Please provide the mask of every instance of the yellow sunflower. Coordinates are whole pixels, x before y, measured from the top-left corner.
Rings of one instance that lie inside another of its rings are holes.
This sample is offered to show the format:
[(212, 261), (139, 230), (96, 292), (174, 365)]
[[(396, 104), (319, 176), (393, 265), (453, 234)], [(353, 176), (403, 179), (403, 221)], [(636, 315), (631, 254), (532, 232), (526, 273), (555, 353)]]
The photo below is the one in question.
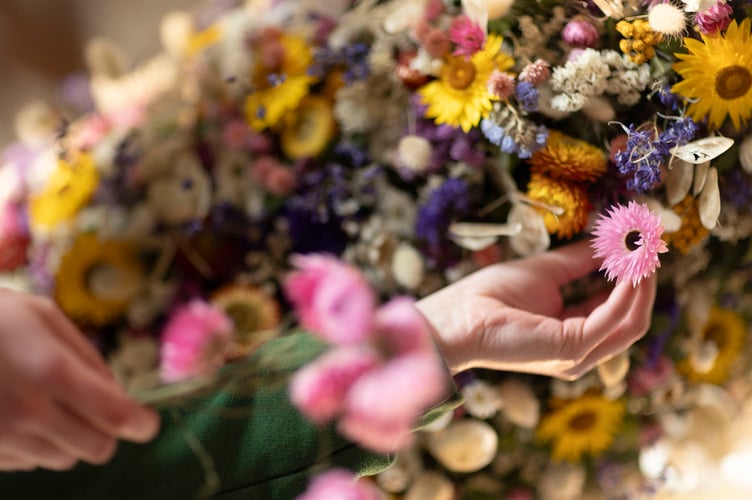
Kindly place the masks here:
[(529, 161), (533, 172), (547, 175), (552, 178), (580, 182), (593, 182), (606, 171), (607, 159), (604, 151), (584, 141), (566, 135), (560, 131), (552, 130), (544, 147), (533, 154)]
[(668, 246), (679, 251), (685, 255), (689, 254), (693, 247), (703, 242), (709, 236), (710, 231), (703, 226), (700, 218), (697, 200), (691, 195), (687, 195), (684, 199), (672, 208), (672, 211), (681, 217), (681, 227), (676, 231), (669, 233), (664, 233), (664, 239)]
[(135, 250), (129, 243), (114, 241), (102, 241), (94, 233), (83, 233), (77, 237), (72, 246), (62, 258), (57, 269), (56, 280), (55, 297), (61, 308), (72, 318), (98, 326), (108, 323), (124, 313), (130, 301), (140, 288), (143, 280), (143, 271)]
[(320, 96), (306, 96), (295, 111), (289, 114), (280, 138), (280, 143), (285, 155), (292, 159), (297, 159), (316, 156), (322, 152), (335, 132), (336, 123), (332, 109), (332, 103), (328, 98)]
[(248, 285), (229, 285), (216, 292), (211, 299), (212, 304), (224, 310), (233, 322), (235, 335), (228, 357), (235, 358), (250, 354), (267, 341), (274, 337), (281, 318), (280, 308), (277, 302), (262, 290)]
[(271, 39), (262, 45), (266, 47), (278, 46), (278, 52), (275, 56), (264, 57), (257, 53), (258, 61), (252, 73), (253, 92), (245, 99), (245, 116), (249, 125), (258, 131), (277, 125), (287, 112), (297, 107), (301, 101), (308, 93), (309, 89), (315, 78), (307, 74), (314, 55), (305, 39), (292, 35), (281, 33), (276, 36), (274, 43)]
[[(546, 227), (550, 234), (555, 234), (560, 238), (570, 238), (584, 230), (587, 224), (589, 213), (593, 208), (588, 198), (586, 189), (579, 184), (552, 179), (546, 176), (534, 173), (529, 181), (527, 196), (533, 200), (549, 206), (550, 208), (536, 207), (543, 216)], [(559, 211), (555, 212), (551, 209)]]
[(77, 153), (71, 162), (62, 159), (58, 160), (57, 167), (50, 175), (44, 188), (41, 192), (31, 196), (28, 209), (32, 226), (38, 229), (49, 229), (60, 223), (68, 221), (77, 215), (82, 208), (89, 202), (99, 183), (99, 175), (90, 153)]
[(425, 117), (434, 118), (437, 124), (447, 124), (453, 127), (461, 127), (466, 133), (492, 111), (493, 101), (497, 99), (487, 90), (487, 82), (494, 69), (503, 71), (511, 67), (515, 63), (511, 57), (501, 52), (502, 37), (495, 35), (489, 35), (483, 48), (468, 59), (464, 57), (448, 57), (442, 68), (440, 78), (425, 85), (418, 90), (424, 104), (428, 106)]
[(739, 356), (742, 350), (747, 332), (747, 328), (744, 319), (733, 310), (714, 307), (710, 312), (708, 320), (702, 330), (702, 342), (713, 342), (717, 348), (717, 353), (709, 370), (705, 371), (696, 368), (689, 357), (677, 364), (677, 370), (691, 382), (696, 383), (722, 384), (728, 377), (730, 368)]
[(551, 441), (553, 445), (552, 456), (553, 460), (576, 462), (585, 454), (595, 456), (606, 450), (611, 444), (622, 423), (625, 412), (625, 403), (620, 400), (614, 401), (608, 400), (599, 395), (587, 394), (579, 398), (565, 402), (543, 417), (536, 431), (536, 439), (541, 442), (547, 442)]
[(724, 35), (702, 36), (702, 42), (691, 38), (684, 38), (684, 45), (689, 53), (675, 53), (680, 61), (674, 64), (673, 69), (684, 79), (672, 86), (672, 91), (692, 101), (687, 112), (696, 121), (708, 116), (710, 128), (718, 129), (728, 115), (731, 119), (734, 127), (738, 129), (747, 121), (752, 113), (752, 39), (750, 35), (750, 19), (746, 18), (739, 26), (736, 21), (732, 21)]

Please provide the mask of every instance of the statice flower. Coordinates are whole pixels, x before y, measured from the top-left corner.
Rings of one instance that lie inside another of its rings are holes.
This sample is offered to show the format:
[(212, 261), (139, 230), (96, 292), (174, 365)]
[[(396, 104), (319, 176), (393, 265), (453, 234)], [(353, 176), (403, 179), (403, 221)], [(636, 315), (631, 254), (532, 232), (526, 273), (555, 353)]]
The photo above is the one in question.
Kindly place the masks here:
[(449, 225), (453, 220), (466, 214), (470, 206), (470, 189), (468, 184), (460, 178), (450, 178), (431, 192), (426, 202), (419, 207), (415, 231), (416, 237), (425, 242), (431, 254), (440, 254), (447, 241), (446, 236)]
[(516, 87), (516, 96), (521, 108), (527, 112), (532, 112), (537, 111), (538, 105), (539, 93), (533, 84), (521, 80)]
[(370, 50), (369, 46), (363, 43), (354, 43), (345, 46), (337, 50), (329, 48), (321, 48), (317, 49), (314, 62), (309, 69), (309, 73), (314, 76), (321, 77), (328, 74), (335, 68), (344, 68), (343, 74), (343, 78), (346, 84), (350, 85), (357, 81), (365, 80), (370, 74), (370, 66), (368, 61)]
[(507, 107), (499, 107), (492, 112), (488, 118), (481, 120), (480, 129), (484, 136), (492, 143), (498, 146), (503, 153), (514, 154), (523, 159), (529, 158), (546, 144), (549, 132), (547, 128), (524, 118), (513, 112)]
[(676, 120), (656, 136), (652, 129), (638, 130), (632, 125), (627, 129), (628, 138), (624, 149), (616, 153), (615, 158), (616, 164), (620, 173), (631, 176), (627, 181), (626, 185), (627, 189), (639, 192), (645, 192), (653, 188), (661, 179), (661, 166), (671, 155), (672, 149), (685, 144), (692, 140), (697, 131), (697, 124), (689, 118), (683, 117)]

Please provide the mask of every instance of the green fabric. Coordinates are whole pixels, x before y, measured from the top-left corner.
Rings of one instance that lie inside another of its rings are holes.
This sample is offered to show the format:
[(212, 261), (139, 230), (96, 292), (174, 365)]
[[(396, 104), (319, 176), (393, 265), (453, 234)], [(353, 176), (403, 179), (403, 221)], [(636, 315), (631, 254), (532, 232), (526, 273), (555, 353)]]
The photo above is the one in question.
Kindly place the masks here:
[[(301, 492), (312, 475), (333, 466), (343, 466), (365, 476), (377, 473), (390, 466), (391, 458), (366, 452), (338, 436), (331, 426), (319, 428), (311, 424), (290, 404), (287, 392), (287, 382), (292, 372), (321, 353), (326, 347), (309, 335), (299, 333), (280, 338), (268, 343), (247, 363), (230, 367), (221, 376), (227, 380), (208, 395), (177, 400), (161, 407), (162, 425), (160, 433), (153, 442), (143, 445), (121, 443), (113, 460), (106, 465), (97, 467), (83, 464), (67, 472), (39, 471), (24, 473), (0, 473), (0, 498), (11, 500), (62, 499), (66, 500), (105, 499), (185, 499), (212, 497), (224, 500), (247, 499), (291, 499)], [(200, 442), (204, 457), (210, 457), (218, 480), (212, 488), (206, 483), (212, 476), (191, 442)], [(430, 412), (431, 417), (458, 405), (459, 400), (456, 394)]]

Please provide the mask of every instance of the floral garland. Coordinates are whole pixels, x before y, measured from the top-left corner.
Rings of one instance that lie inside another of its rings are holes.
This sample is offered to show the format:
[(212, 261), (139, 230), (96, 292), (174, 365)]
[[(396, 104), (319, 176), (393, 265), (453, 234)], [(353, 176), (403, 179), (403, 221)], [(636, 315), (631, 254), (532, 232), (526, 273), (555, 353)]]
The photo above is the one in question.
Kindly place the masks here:
[[(739, 0), (636, 1), (632, 0), (361, 0), (214, 0), (192, 13), (172, 13), (162, 23), (163, 52), (137, 67), (127, 67), (118, 48), (100, 38), (86, 47), (90, 73), (66, 79), (57, 104), (32, 103), (17, 118), (18, 142), (4, 149), (0, 174), (0, 263), (4, 284), (49, 295), (101, 347), (121, 381), (134, 391), (150, 384), (161, 359), (163, 380), (183, 380), (247, 355), (290, 325), (289, 305), (306, 299), (282, 294), (292, 254), (333, 254), (360, 271), (382, 297), (425, 295), (489, 263), (534, 254), (576, 238), (591, 237), (608, 279), (639, 281), (659, 267), (660, 288), (651, 330), (639, 344), (574, 383), (516, 374), (476, 372), (457, 377), (466, 402), (462, 410), (420, 434), (376, 484), (391, 495), (430, 490), (470, 498), (539, 498), (632, 497), (730, 487), (752, 489), (744, 472), (752, 459), (750, 349), (747, 323), (751, 314), (749, 248), (752, 231), (752, 140), (748, 134), (752, 105), (752, 33), (747, 2)], [(321, 491), (343, 478), (335, 471)]]

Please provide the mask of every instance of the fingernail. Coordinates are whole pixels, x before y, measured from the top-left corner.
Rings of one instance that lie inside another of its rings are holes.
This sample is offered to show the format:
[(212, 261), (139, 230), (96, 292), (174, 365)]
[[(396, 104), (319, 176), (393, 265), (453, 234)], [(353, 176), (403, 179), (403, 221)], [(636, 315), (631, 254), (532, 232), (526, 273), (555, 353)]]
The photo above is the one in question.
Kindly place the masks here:
[(139, 442), (145, 442), (153, 439), (156, 435), (159, 429), (160, 422), (158, 414), (154, 411), (147, 408), (142, 407), (135, 411), (126, 425), (123, 430), (123, 437), (129, 440)]

